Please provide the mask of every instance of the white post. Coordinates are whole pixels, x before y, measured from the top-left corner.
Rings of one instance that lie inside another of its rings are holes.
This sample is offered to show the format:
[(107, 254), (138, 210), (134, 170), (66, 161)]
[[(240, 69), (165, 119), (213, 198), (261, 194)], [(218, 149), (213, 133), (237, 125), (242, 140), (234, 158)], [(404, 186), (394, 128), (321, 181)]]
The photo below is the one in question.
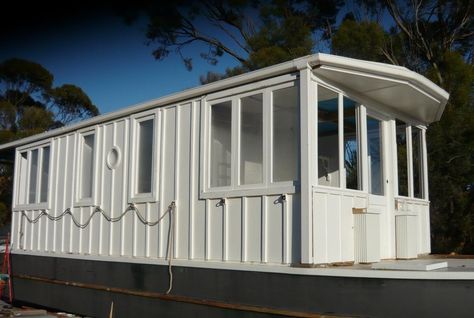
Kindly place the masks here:
[(408, 158), (407, 162), (408, 182), (408, 196), (412, 198), (414, 197), (414, 192), (413, 165), (413, 157), (412, 136), (412, 127), (408, 125), (407, 130), (407, 154)]
[(300, 152), (301, 156), (300, 161), (301, 207), (301, 263), (306, 264), (313, 264), (313, 218), (312, 195), (312, 187), (314, 183), (317, 162), (316, 157), (316, 130), (317, 124), (315, 108), (315, 86), (311, 80), (311, 68), (306, 62), (298, 68), (300, 72)]
[(423, 182), (422, 187), (423, 195), (423, 199), (428, 200), (429, 200), (429, 193), (428, 172), (428, 163), (427, 152), (426, 133), (426, 129), (421, 129), (422, 135), (422, 165), (423, 169), (422, 170)]

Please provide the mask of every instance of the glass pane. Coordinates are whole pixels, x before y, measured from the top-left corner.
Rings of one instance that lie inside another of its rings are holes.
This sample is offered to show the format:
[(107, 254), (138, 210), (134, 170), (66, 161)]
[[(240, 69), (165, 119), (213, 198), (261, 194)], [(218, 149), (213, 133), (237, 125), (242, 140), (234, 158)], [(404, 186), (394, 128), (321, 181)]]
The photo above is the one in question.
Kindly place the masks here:
[(318, 175), (319, 185), (339, 187), (339, 153), (338, 124), (338, 94), (335, 92), (320, 86), (318, 86), (318, 168)]
[(28, 189), (26, 188), (27, 186), (28, 170), (27, 172), (28, 167), (27, 152), (23, 152), (20, 156), (19, 160), (19, 170), (20, 170), (19, 174), (20, 178), (18, 184), (18, 204), (26, 204), (27, 202), (27, 193)]
[(34, 149), (36, 150), (31, 151), (30, 155), (31, 155), (30, 177), (29, 182), (29, 196), (28, 203), (35, 203), (36, 201), (36, 193), (38, 164), (38, 149)]
[(82, 151), (82, 168), (81, 174), (82, 172), (81, 187), (81, 199), (86, 198), (92, 198), (93, 173), (94, 153), (94, 147), (95, 139), (93, 134), (83, 136)]
[(240, 168), (240, 184), (254, 184), (263, 182), (263, 94), (258, 94), (250, 96), (241, 99), (241, 110), (240, 145), (241, 149)]
[(382, 130), (381, 121), (371, 117), (367, 116), (367, 137), (368, 157), (369, 179), (369, 193), (379, 195), (384, 195), (383, 183), (382, 149)]
[(406, 125), (406, 124), (398, 120), (396, 122), (396, 132), (397, 154), (398, 181), (398, 194), (401, 196), (408, 196), (408, 174), (407, 151)]
[(346, 176), (346, 188), (351, 189), (361, 190), (359, 179), (358, 156), (359, 152), (358, 147), (358, 135), (357, 130), (356, 109), (357, 105), (356, 102), (348, 98), (344, 97), (344, 105), (343, 103), (344, 111), (344, 165)]
[(152, 193), (152, 180), (153, 172), (152, 174), (153, 160), (153, 143), (154, 123), (154, 119), (150, 119), (139, 122), (138, 127), (138, 137), (137, 172), (137, 193)]
[(49, 171), (50, 149), (50, 147), (44, 147), (43, 150), (43, 157), (42, 162), (41, 175), (40, 202), (47, 202), (48, 196), (48, 191)]
[(298, 179), (299, 137), (299, 94), (297, 86), (290, 87), (273, 91), (273, 182), (286, 181), (293, 181)]
[(232, 112), (232, 104), (230, 100), (222, 103), (215, 104), (211, 106), (211, 122), (210, 163), (210, 187), (231, 186), (231, 134)]
[(421, 129), (412, 126), (412, 140), (413, 162), (413, 181), (414, 197), (419, 198), (423, 198), (422, 189), (422, 157), (421, 153), (422, 149), (421, 145), (421, 141), (422, 136)]

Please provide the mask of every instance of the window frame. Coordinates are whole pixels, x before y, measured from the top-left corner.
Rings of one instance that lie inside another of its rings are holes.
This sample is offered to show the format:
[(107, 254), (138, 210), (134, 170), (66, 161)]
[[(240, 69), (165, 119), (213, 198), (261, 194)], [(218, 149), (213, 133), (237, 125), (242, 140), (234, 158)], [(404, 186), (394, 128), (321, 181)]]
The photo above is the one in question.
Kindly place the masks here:
[[(44, 140), (26, 146), (17, 148), (15, 152), (15, 165), (14, 192), (13, 203), (12, 210), (27, 210), (50, 209), (52, 182), (52, 162), (54, 155), (53, 143), (49, 140)], [(33, 150), (38, 150), (37, 174), (36, 178), (35, 201), (34, 203), (28, 203), (29, 197), (30, 178), (31, 170), (31, 154)], [(43, 163), (43, 151), (47, 146), (50, 150), (48, 168), (47, 198), (46, 202), (40, 202), (41, 196), (42, 171)], [(26, 164), (26, 175), (23, 175), (20, 168), (21, 164), (20, 165), (22, 154), (26, 152), (27, 153)], [(24, 202), (19, 202), (22, 196), (21, 193), (23, 193)], [(22, 175), (25, 179), (22, 185), (21, 181)]]
[[(367, 108), (359, 99), (346, 91), (325, 82), (318, 78), (312, 78), (312, 84), (316, 86), (316, 115), (318, 112), (318, 94), (320, 86), (332, 91), (338, 95), (338, 155), (339, 172), (338, 177), (339, 186), (334, 186), (319, 184), (319, 167), (315, 172), (315, 186), (319, 188), (330, 190), (340, 190), (359, 193), (368, 193), (364, 180), (365, 178), (364, 173), (363, 144), (362, 140), (363, 136), (363, 132), (362, 125), (365, 124), (367, 114), (366, 113)], [(348, 188), (346, 183), (347, 175), (344, 162), (345, 158), (344, 139), (344, 97), (352, 100), (358, 104), (355, 109), (356, 130), (357, 150), (358, 184), (359, 189), (354, 189)], [(319, 147), (317, 147), (316, 153), (317, 163), (318, 167), (320, 157), (325, 157), (319, 155)], [(315, 142), (319, 143), (318, 127), (316, 127), (316, 138)], [(316, 116), (316, 125), (320, 124), (319, 123), (317, 115)]]
[[(276, 182), (272, 181), (273, 167), (273, 91), (290, 87), (296, 87), (299, 97), (299, 81), (295, 73), (282, 76), (211, 94), (203, 97), (201, 104), (202, 109), (201, 126), (201, 150), (200, 159), (201, 163), (200, 188), (200, 198), (205, 199), (235, 197), (253, 195), (263, 195), (295, 193), (300, 182), (298, 173), (297, 180)], [(241, 149), (240, 141), (241, 135), (241, 98), (262, 94), (263, 137), (262, 144), (262, 183), (252, 184), (240, 184), (240, 171)], [(212, 106), (230, 100), (232, 109), (231, 138), (231, 181), (230, 186), (210, 187), (211, 175), (211, 110)], [(298, 108), (297, 115), (299, 119), (300, 99), (298, 97)], [(299, 172), (300, 162), (298, 158), (297, 163)]]
[[(420, 125), (397, 117), (397, 119), (405, 124), (407, 159), (407, 173), (408, 195), (406, 196), (399, 194), (398, 155), (398, 146), (395, 142), (395, 158), (397, 164), (393, 166), (396, 172), (395, 197), (406, 199), (415, 200), (428, 201), (429, 196), (428, 195), (427, 172), (426, 133), (426, 126)], [(414, 190), (415, 186), (414, 172), (413, 147), (413, 127), (414, 127), (420, 130), (420, 147), (419, 151), (420, 161), (420, 181), (420, 190), (421, 198), (415, 196)], [(396, 123), (393, 129), (396, 136)]]
[[(75, 165), (75, 180), (74, 203), (74, 207), (80, 207), (93, 206), (97, 205), (97, 179), (99, 159), (99, 139), (97, 126), (92, 128), (89, 127), (87, 128), (76, 132), (76, 149), (77, 159)], [(94, 135), (94, 151), (93, 155), (92, 176), (92, 186), (91, 197), (81, 198), (82, 186), (82, 178), (83, 156), (83, 151), (84, 137), (88, 136), (90, 135)]]
[[(346, 87), (341, 88), (330, 83), (313, 74), (311, 78), (313, 85), (322, 86), (341, 94), (355, 101), (359, 104), (358, 118), (360, 139), (359, 137), (359, 164), (360, 174), (361, 190), (349, 189), (344, 186), (334, 187), (318, 184), (318, 170), (316, 166), (315, 177), (315, 187), (331, 192), (332, 190), (356, 193), (363, 193), (368, 194), (368, 184), (367, 175), (364, 170), (366, 165), (365, 159), (363, 157), (366, 151), (366, 147), (360, 144), (366, 133), (362, 128), (366, 123), (366, 117), (369, 112), (388, 121), (387, 131), (390, 130), (393, 140), (388, 141), (392, 144), (390, 150), (391, 152), (389, 161), (393, 159), (397, 160), (396, 131), (396, 127), (395, 120), (397, 119), (405, 123), (407, 127), (407, 143), (410, 137), (410, 145), (407, 144), (407, 153), (410, 157), (407, 162), (410, 176), (408, 182), (409, 192), (409, 196), (400, 196), (398, 193), (398, 171), (397, 162), (395, 161), (390, 169), (394, 179), (393, 188), (394, 186), (393, 194), (395, 198), (408, 199), (412, 201), (425, 202), (429, 202), (427, 150), (426, 136), (427, 126), (424, 124), (404, 115), (404, 114), (396, 112), (382, 104), (378, 104), (364, 96), (352, 91)], [(420, 129), (422, 135), (420, 148), (421, 188), (422, 198), (413, 197), (413, 179), (412, 172), (413, 166), (411, 144), (412, 135), (411, 131), (411, 127), (416, 127)], [(319, 157), (319, 151), (316, 149), (316, 156)], [(316, 131), (316, 143), (318, 137)], [(315, 119), (317, 122), (317, 114)], [(410, 129), (408, 133), (408, 126)]]
[[(161, 136), (162, 118), (161, 109), (152, 109), (152, 110), (139, 113), (130, 116), (130, 137), (128, 177), (128, 203), (137, 203), (156, 202), (158, 201), (159, 185), (158, 178), (160, 170)], [(138, 168), (137, 164), (138, 158), (139, 123), (152, 119), (153, 119), (153, 138), (152, 142), (153, 146), (152, 155), (151, 192), (143, 193), (138, 193), (136, 190), (138, 174)]]

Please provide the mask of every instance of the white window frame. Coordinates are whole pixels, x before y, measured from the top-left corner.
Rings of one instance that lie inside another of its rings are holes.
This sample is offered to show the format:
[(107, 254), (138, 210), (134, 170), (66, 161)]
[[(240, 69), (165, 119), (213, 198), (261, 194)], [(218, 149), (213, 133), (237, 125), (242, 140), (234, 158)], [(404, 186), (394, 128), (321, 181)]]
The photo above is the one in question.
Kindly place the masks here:
[[(160, 166), (159, 161), (161, 146), (161, 117), (162, 119), (161, 109), (154, 109), (152, 110), (133, 115), (130, 118), (131, 123), (130, 140), (130, 155), (128, 176), (129, 186), (128, 203), (158, 202), (159, 185), (158, 178)], [(153, 132), (153, 148), (152, 159), (151, 192), (147, 193), (137, 193), (136, 188), (137, 184), (138, 170), (137, 162), (138, 156), (138, 139), (139, 135), (138, 131), (138, 127), (141, 122), (151, 119), (154, 119)]]
[[(359, 109), (357, 113), (359, 126), (359, 151), (360, 149), (359, 160), (360, 178), (362, 182), (362, 190), (347, 189), (341, 186), (341, 181), (339, 187), (334, 187), (317, 184), (318, 176), (318, 169), (316, 165), (315, 172), (316, 187), (328, 191), (335, 190), (347, 192), (368, 193), (368, 186), (367, 163), (364, 154), (366, 151), (366, 146), (362, 140), (366, 139), (366, 130), (361, 128), (366, 126), (366, 117), (368, 112), (391, 121), (397, 119), (403, 122), (407, 125), (407, 160), (409, 180), (408, 181), (409, 193), (408, 197), (398, 195), (398, 168), (395, 161), (392, 168), (394, 183), (393, 181), (395, 198), (408, 199), (412, 201), (429, 202), (427, 153), (426, 134), (427, 127), (423, 124), (403, 114), (395, 112), (383, 105), (374, 103), (374, 101), (345, 87), (342, 89), (318, 77), (313, 75), (312, 80), (313, 84), (317, 86), (322, 86), (341, 94), (359, 103)], [(418, 198), (414, 197), (413, 188), (413, 179), (412, 140), (411, 127), (415, 127), (420, 128), (422, 133), (421, 154), (421, 161), (422, 165), (421, 173), (422, 187), (421, 192), (424, 198)], [(397, 152), (395, 140), (391, 141), (394, 153), (388, 160), (397, 160)], [(393, 138), (396, 138), (396, 127), (395, 123), (387, 127), (391, 130)], [(343, 126), (338, 128), (343, 130)], [(318, 137), (316, 131), (316, 141)], [(315, 119), (317, 123), (317, 114)]]
[[(322, 81), (318, 78), (313, 78), (313, 82), (312, 84), (316, 86), (316, 91), (319, 92), (319, 87), (324, 87), (324, 88), (332, 91), (338, 95), (338, 135), (339, 169), (339, 186), (319, 185), (319, 171), (317, 166), (315, 170), (316, 175), (315, 178), (316, 187), (324, 189), (332, 190), (336, 189), (351, 192), (364, 193), (368, 193), (368, 188), (365, 184), (364, 165), (363, 148), (363, 131), (362, 127), (365, 122), (366, 118), (365, 106), (357, 98), (338, 88)], [(344, 122), (343, 103), (344, 97), (348, 98), (358, 103), (355, 112), (357, 127), (356, 136), (358, 149), (357, 157), (358, 167), (358, 185), (361, 189), (351, 189), (346, 187), (346, 170), (344, 162), (345, 158), (344, 155)], [(318, 130), (316, 127), (316, 144), (319, 140)], [(316, 98), (316, 115), (318, 111), (318, 98)], [(319, 149), (317, 149), (318, 166), (319, 164)], [(316, 125), (318, 125), (318, 120), (316, 117)]]
[[(202, 151), (200, 155), (201, 167), (200, 197), (204, 199), (209, 198), (223, 198), (256, 195), (282, 194), (295, 193), (299, 184), (299, 175), (296, 181), (272, 182), (273, 166), (273, 105), (272, 101), (273, 91), (290, 87), (299, 87), (299, 82), (295, 74), (288, 74), (282, 76), (211, 94), (203, 98), (201, 106), (203, 108), (201, 120), (201, 147)], [(241, 115), (240, 98), (260, 94), (263, 94), (263, 143), (262, 147), (263, 161), (263, 182), (258, 184), (240, 185), (240, 161), (241, 157), (240, 146), (240, 129)], [(210, 154), (211, 120), (211, 106), (226, 101), (231, 101), (232, 105), (231, 146), (231, 186), (210, 187), (210, 172), (211, 158)], [(299, 110), (296, 115), (299, 117)]]
[[(395, 196), (399, 198), (414, 200), (428, 201), (429, 196), (428, 191), (427, 161), (426, 130), (426, 126), (414, 124), (404, 119), (396, 118), (405, 123), (406, 142), (407, 152), (407, 168), (408, 196), (401, 195), (399, 194), (398, 179), (398, 164), (395, 164)], [(421, 133), (420, 156), (421, 156), (420, 161), (421, 164), (420, 169), (420, 175), (421, 183), (420, 183), (422, 198), (415, 197), (414, 192), (414, 172), (413, 149), (412, 127), (419, 128)], [(398, 163), (398, 150), (395, 142), (395, 155), (396, 163)], [(396, 136), (396, 125), (394, 125), (394, 136)]]
[[(52, 177), (53, 143), (49, 140), (47, 141), (42, 141), (23, 147), (17, 148), (15, 156), (15, 176), (14, 185), (13, 210), (23, 210), (50, 209), (52, 182)], [(43, 160), (43, 148), (49, 147), (50, 151), (48, 173), (48, 181), (47, 198), (46, 202), (40, 202), (41, 192), (41, 184)], [(35, 203), (28, 203), (29, 196), (31, 165), (31, 152), (38, 149), (38, 165), (36, 181)], [(21, 175), (20, 166), (21, 154), (27, 152), (26, 174), (24, 182), (20, 181)], [(24, 202), (19, 202), (22, 192), (24, 195)]]
[[(98, 172), (99, 152), (99, 139), (97, 126), (92, 128), (88, 128), (83, 130), (78, 131), (76, 134), (77, 141), (76, 152), (78, 160), (76, 160), (75, 175), (75, 183), (74, 206), (80, 207), (81, 206), (93, 206), (97, 205), (97, 176)], [(87, 198), (81, 198), (82, 186), (82, 178), (83, 156), (83, 149), (84, 137), (88, 136), (90, 135), (94, 135), (94, 149), (92, 181), (92, 196)]]

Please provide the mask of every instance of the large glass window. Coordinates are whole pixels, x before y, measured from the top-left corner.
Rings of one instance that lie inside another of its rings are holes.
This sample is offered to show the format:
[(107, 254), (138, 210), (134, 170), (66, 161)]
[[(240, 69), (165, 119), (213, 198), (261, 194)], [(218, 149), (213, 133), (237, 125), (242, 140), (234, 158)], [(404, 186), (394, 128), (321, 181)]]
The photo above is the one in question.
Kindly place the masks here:
[(413, 191), (414, 197), (419, 198), (423, 198), (423, 190), (422, 183), (423, 185), (422, 168), (423, 170), (422, 161), (422, 130), (416, 127), (412, 127), (412, 143), (413, 165)]
[(257, 184), (263, 182), (263, 94), (258, 94), (241, 98), (240, 149), (240, 184)]
[(284, 181), (292, 181), (298, 179), (298, 172), (299, 130), (299, 100), (298, 87), (295, 86), (273, 91), (273, 182)]
[(382, 130), (382, 123), (380, 120), (367, 116), (367, 143), (369, 178), (369, 193), (379, 195), (384, 195), (383, 180), (383, 163)]
[(28, 203), (35, 203), (36, 201), (37, 184), (38, 168), (38, 157), (39, 149), (36, 149), (31, 151), (30, 156), (31, 154), (30, 167), (29, 189)]
[[(159, 172), (159, 154), (161, 133), (160, 128), (160, 120), (163, 113), (158, 110), (153, 110), (138, 114), (138, 116), (132, 116), (131, 121), (132, 127), (131, 131), (132, 135), (132, 140), (129, 165), (131, 173), (129, 175), (129, 202), (154, 202), (158, 200), (157, 179)], [(120, 152), (119, 145), (110, 145), (105, 160), (108, 168), (114, 170), (120, 162)], [(174, 123), (174, 118), (170, 120)]]
[(48, 189), (49, 175), (50, 147), (48, 146), (43, 148), (42, 153), (43, 157), (42, 158), (41, 179), (41, 184), (40, 201), (42, 203), (47, 202), (48, 196)]
[(211, 136), (210, 151), (211, 155), (210, 162), (210, 186), (212, 187), (231, 186), (231, 164), (232, 142), (232, 101), (226, 101), (211, 106)]
[[(289, 193), (295, 191), (295, 183), (298, 179), (299, 155), (299, 88), (293, 81), (253, 91), (230, 95), (223, 95), (227, 92), (219, 92), (213, 101), (212, 95), (208, 96), (207, 120), (208, 126), (204, 127), (209, 132), (208, 147), (203, 196), (208, 197), (215, 197), (231, 191), (257, 191), (262, 188), (267, 193)], [(224, 99), (221, 95), (230, 96)]]
[(397, 158), (398, 180), (398, 194), (402, 196), (408, 196), (408, 177), (407, 144), (406, 125), (404, 122), (397, 120), (396, 123), (396, 132), (397, 154)]
[[(421, 129), (413, 126), (410, 126), (399, 120), (396, 121), (397, 161), (398, 185), (398, 195), (403, 196), (419, 198), (424, 198), (423, 189), (423, 135)], [(411, 144), (407, 136), (411, 130)], [(409, 163), (411, 158), (411, 166)]]
[(138, 194), (145, 193), (152, 193), (152, 181), (153, 175), (152, 171), (153, 167), (153, 150), (154, 140), (153, 136), (154, 132), (154, 119), (148, 119), (139, 122), (137, 134), (138, 138), (137, 161), (137, 168), (136, 191)]
[(357, 106), (356, 102), (346, 97), (343, 98), (344, 119), (343, 123), (344, 131), (344, 165), (346, 177), (346, 188), (359, 190), (361, 189), (361, 185), (359, 169), (359, 150), (357, 122)]
[(339, 187), (339, 135), (338, 131), (339, 127), (338, 104), (338, 93), (321, 86), (318, 86), (318, 164), (318, 174), (319, 184), (328, 186)]
[(81, 182), (80, 189), (81, 192), (80, 199), (92, 198), (93, 188), (93, 171), (94, 163), (95, 141), (95, 134), (82, 135), (82, 143), (81, 147), (82, 159), (82, 163), (80, 167)]
[(19, 167), (18, 172), (18, 186), (17, 190), (18, 196), (16, 203), (20, 205), (31, 204), (47, 203), (48, 199), (50, 162), (50, 146), (43, 146), (24, 151), (19, 154), (17, 163)]

